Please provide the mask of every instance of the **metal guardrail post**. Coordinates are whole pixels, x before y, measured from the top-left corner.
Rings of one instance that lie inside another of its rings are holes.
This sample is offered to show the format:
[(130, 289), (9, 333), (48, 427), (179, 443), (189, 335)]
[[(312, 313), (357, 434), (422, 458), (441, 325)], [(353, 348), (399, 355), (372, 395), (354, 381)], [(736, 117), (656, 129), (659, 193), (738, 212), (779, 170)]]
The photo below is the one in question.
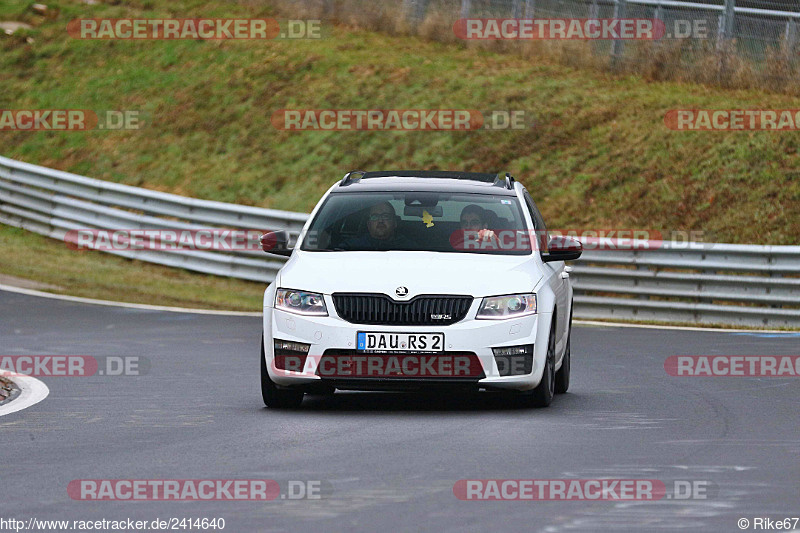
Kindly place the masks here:
[[(616, 68), (621, 60), (624, 50), (624, 40), (618, 39), (613, 42), (611, 49), (611, 55), (612, 67)], [(626, 17), (627, 9), (627, 0), (615, 0), (613, 18), (618, 19), (622, 19)]]
[(534, 18), (535, 12), (535, 0), (526, 0), (524, 16), (526, 19), (530, 19)]
[(733, 40), (734, 36), (733, 32), (735, 19), (735, 0), (725, 0), (724, 9), (720, 17), (717, 42), (718, 59), (717, 80), (718, 83), (723, 83), (728, 74), (728, 55), (731, 51), (730, 44)]
[(461, 7), (460, 18), (467, 18), (470, 16), (471, 10), (471, 0), (462, 0), (461, 3)]
[(325, 18), (330, 19), (334, 18), (336, 14), (335, 4), (336, 0), (324, 0), (323, 14)]
[(724, 9), (720, 16), (720, 18), (717, 42), (717, 48), (722, 49), (726, 43), (726, 42), (734, 38), (735, 6), (735, 0), (725, 0)]
[(518, 19), (522, 17), (522, 5), (521, 0), (513, 0), (512, 7), (512, 18)]
[[(664, 12), (660, 0), (654, 11), (654, 15), (653, 16), (654, 20), (661, 21), (666, 27), (666, 22), (663, 17), (664, 17)], [(655, 51), (664, 45), (664, 39), (665, 35), (662, 38), (652, 41), (652, 45)]]
[(797, 26), (797, 21), (791, 18), (787, 20), (787, 22), (784, 36), (785, 44), (785, 54), (787, 59), (792, 59), (795, 57), (794, 52), (797, 42), (798, 31)]
[(418, 22), (421, 20), (420, 16), (420, 5), (423, 0), (404, 0), (403, 7), (404, 15), (408, 21), (414, 22)]
[(428, 0), (406, 0), (407, 11), (406, 12), (410, 17), (413, 22), (420, 22), (425, 19), (425, 15), (427, 10)]

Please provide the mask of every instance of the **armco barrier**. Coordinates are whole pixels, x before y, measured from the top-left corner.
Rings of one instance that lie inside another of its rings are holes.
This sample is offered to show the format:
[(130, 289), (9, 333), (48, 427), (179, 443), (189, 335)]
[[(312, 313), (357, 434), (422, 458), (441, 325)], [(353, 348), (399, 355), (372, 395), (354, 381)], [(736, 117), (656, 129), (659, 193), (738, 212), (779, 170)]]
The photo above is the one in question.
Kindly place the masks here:
[(575, 316), (582, 318), (607, 318), (767, 327), (800, 327), (800, 246), (767, 246), (708, 243), (664, 243), (664, 247), (652, 250), (622, 251), (586, 251), (575, 265), (572, 275), (575, 291)]
[[(286, 229), (296, 238), (307, 218), (306, 214), (280, 211), (197, 199), (98, 180), (0, 157), (0, 223), (16, 226), (61, 240), (69, 230), (90, 228), (103, 229), (205, 229), (213, 227), (247, 229)], [(145, 250), (124, 251), (117, 250), (110, 253), (139, 260), (201, 272), (255, 281), (270, 282), (283, 262), (281, 258), (267, 256), (257, 251), (218, 252)]]
[[(800, 246), (769, 246), (704, 243), (666, 243), (657, 249), (629, 251), (587, 250), (573, 266), (572, 278), (575, 290), (575, 317), (769, 327), (800, 327)], [(307, 214), (266, 209), (191, 198), (98, 180), (0, 157), (0, 222), (63, 240), (68, 230), (89, 228), (104, 229), (206, 229), (212, 227), (250, 229), (287, 229), (295, 239), (307, 219)], [(267, 283), (272, 281), (285, 260), (255, 251), (207, 251), (127, 250), (108, 252), (130, 258), (200, 272)]]

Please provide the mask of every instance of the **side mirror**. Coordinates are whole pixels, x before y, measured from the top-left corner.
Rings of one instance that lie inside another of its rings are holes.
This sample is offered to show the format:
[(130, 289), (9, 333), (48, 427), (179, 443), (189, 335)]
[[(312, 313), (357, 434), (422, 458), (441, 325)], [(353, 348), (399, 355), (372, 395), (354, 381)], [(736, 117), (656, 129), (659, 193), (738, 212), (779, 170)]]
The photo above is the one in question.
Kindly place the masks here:
[(554, 236), (549, 239), (548, 253), (542, 253), (542, 260), (546, 262), (576, 260), (582, 255), (582, 244), (575, 238), (568, 236)]
[(269, 232), (261, 236), (260, 240), (263, 251), (267, 253), (289, 257), (293, 250), (288, 246), (289, 240), (288, 232), (284, 230), (279, 230), (281, 231)]

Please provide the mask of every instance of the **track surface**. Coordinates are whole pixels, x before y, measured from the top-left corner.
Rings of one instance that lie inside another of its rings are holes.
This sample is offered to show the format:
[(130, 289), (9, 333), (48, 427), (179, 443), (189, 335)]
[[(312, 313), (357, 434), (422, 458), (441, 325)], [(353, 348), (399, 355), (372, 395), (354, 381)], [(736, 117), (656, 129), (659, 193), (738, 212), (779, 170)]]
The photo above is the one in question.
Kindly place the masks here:
[[(576, 327), (572, 335), (573, 377), (570, 394), (557, 397), (550, 409), (538, 410), (510, 407), (494, 397), (436, 399), (400, 394), (339, 393), (332, 398), (307, 398), (300, 410), (279, 413), (262, 407), (258, 381), (259, 318), (209, 316), (101, 307), (0, 292), (0, 355), (59, 354), (145, 356), (153, 363), (148, 375), (139, 377), (42, 378), (52, 391), (44, 402), (0, 419), (1, 517), (23, 519), (165, 519), (171, 517), (224, 517), (229, 531), (364, 531), (387, 530), (474, 531), (495, 529), (529, 531), (738, 531), (737, 518), (800, 516), (800, 378), (680, 378), (667, 376), (662, 365), (667, 355), (730, 354), (800, 354), (800, 337), (608, 327)], [(600, 477), (711, 481), (717, 488), (708, 500), (637, 502), (476, 502), (456, 500), (451, 489), (456, 479), (487, 478), (543, 479)], [(225, 502), (87, 502), (70, 500), (65, 489), (71, 479), (229, 479), (324, 480), (334, 490), (319, 501)]]

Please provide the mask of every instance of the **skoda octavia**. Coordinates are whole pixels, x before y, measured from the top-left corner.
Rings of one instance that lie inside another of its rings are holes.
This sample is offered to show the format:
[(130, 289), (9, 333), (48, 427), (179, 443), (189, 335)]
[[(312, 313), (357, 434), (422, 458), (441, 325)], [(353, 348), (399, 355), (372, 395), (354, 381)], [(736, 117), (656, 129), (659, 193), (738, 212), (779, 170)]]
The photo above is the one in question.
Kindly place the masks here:
[(534, 406), (549, 406), (554, 394), (568, 391), (570, 375), (570, 339), (573, 293), (565, 261), (580, 257), (581, 243), (567, 237), (550, 237), (538, 208), (524, 186), (507, 174), (444, 172), (355, 172), (331, 187), (312, 212), (292, 248), (287, 232), (272, 232), (261, 237), (264, 251), (290, 257), (264, 295), (261, 379), (263, 400), (268, 407), (298, 407), (306, 393), (329, 394), (337, 390), (438, 390), (450, 392), (489, 390), (511, 394)]

